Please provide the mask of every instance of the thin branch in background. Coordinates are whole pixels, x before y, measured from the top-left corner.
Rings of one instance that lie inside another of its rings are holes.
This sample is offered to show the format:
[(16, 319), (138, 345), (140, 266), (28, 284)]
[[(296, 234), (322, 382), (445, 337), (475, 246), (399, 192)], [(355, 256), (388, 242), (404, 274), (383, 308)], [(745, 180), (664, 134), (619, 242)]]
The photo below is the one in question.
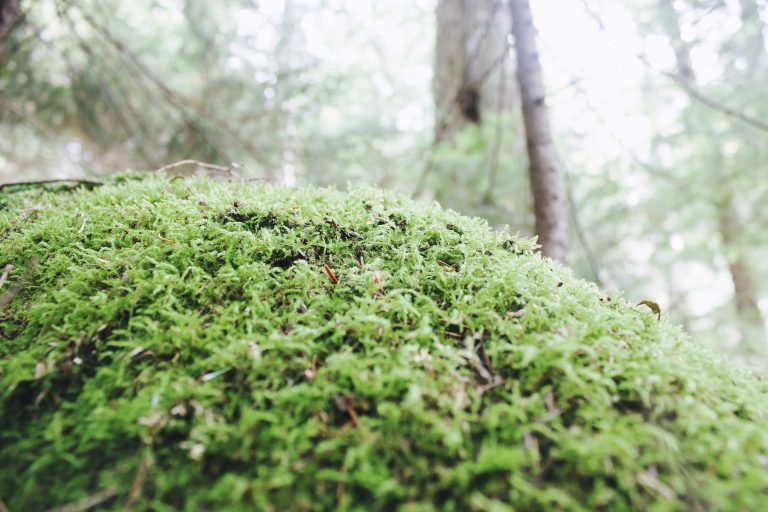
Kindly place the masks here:
[[(439, 142), (436, 129), (442, 125), (459, 104), (465, 85), (464, 79), (455, 87), (455, 93), (449, 96), (446, 104), (439, 107), (437, 111), (438, 115), (435, 125), (435, 135), (428, 149), (424, 166), (417, 180), (416, 186), (412, 195), (417, 197), (421, 195), (426, 184), (427, 177), (434, 170), (434, 154)], [(494, 2), (493, 8), (483, 28), (483, 32), (465, 59), (470, 65), (476, 61), (481, 49), (489, 34), (498, 11), (502, 7), (502, 2)], [(505, 50), (478, 78), (474, 85), (479, 88), (495, 69), (505, 61), (510, 45)]]
[[(157, 167), (157, 160), (146, 150), (145, 146), (152, 147), (146, 143), (150, 138), (144, 127), (144, 123), (134, 109), (127, 94), (123, 92), (125, 100), (120, 102), (116, 99), (104, 77), (106, 73), (95, 73), (99, 86), (110, 108), (113, 112), (128, 138), (137, 140), (135, 147), (143, 161), (151, 167)], [(78, 45), (93, 65), (100, 61), (86, 41), (79, 33), (71, 17), (65, 12), (62, 16), (76, 40)], [(71, 74), (75, 75), (73, 65), (65, 52), (59, 52), (66, 61), (71, 70)], [(121, 80), (112, 80), (113, 84), (121, 85)], [(124, 114), (119, 105), (123, 106), (127, 114)], [(109, 62), (109, 59), (102, 59), (101, 62)], [(119, 89), (116, 94), (120, 95)]]
[(720, 112), (728, 116), (738, 120), (762, 131), (768, 132), (768, 123), (748, 115), (743, 112), (718, 102), (705, 95), (689, 82), (682, 77), (674, 73), (659, 69), (652, 65), (644, 55), (638, 55), (637, 58), (648, 68), (668, 78), (681, 88), (693, 98), (709, 108)]
[[(155, 159), (150, 156), (145, 149), (144, 141), (148, 139), (140, 121), (133, 111), (127, 98), (124, 102), (119, 102), (114, 96), (102, 73), (96, 73), (96, 78), (99, 87), (110, 109), (114, 114), (120, 127), (129, 140), (135, 139), (139, 142), (135, 146), (139, 155), (146, 165), (156, 167)], [(99, 62), (92, 50), (78, 32), (74, 24), (67, 14), (61, 14), (76, 40), (79, 47), (92, 63)], [(48, 41), (38, 38), (43, 46), (53, 52), (57, 53), (65, 64), (69, 78), (72, 83), (76, 82), (78, 74), (72, 61), (67, 53), (59, 50)], [(127, 111), (133, 114), (133, 122), (126, 117), (118, 105), (123, 104)]]
[(241, 165), (233, 163), (228, 166), (224, 166), (202, 162), (197, 160), (189, 159), (183, 160), (168, 164), (157, 169), (156, 172), (161, 173), (168, 171), (168, 170), (183, 166), (192, 165), (205, 169), (217, 171), (229, 174), (231, 175), (233, 169), (237, 169)]
[(585, 231), (581, 223), (581, 219), (578, 204), (573, 197), (572, 188), (572, 180), (569, 173), (565, 171), (565, 190), (569, 208), (573, 229), (582, 248), (596, 284), (601, 288), (605, 288), (608, 280), (604, 278), (604, 271), (595, 252), (592, 248), (586, 236)]
[[(228, 125), (226, 121), (218, 118), (191, 99), (172, 90), (136, 55), (121, 41), (114, 36), (107, 28), (100, 24), (89, 14), (81, 10), (81, 17), (114, 48), (130, 62), (132, 66), (154, 84), (168, 103), (174, 106), (182, 112), (191, 112), (204, 123), (209, 123), (215, 128), (225, 134), (248, 152), (250, 156), (261, 163), (264, 167), (265, 172), (270, 173), (270, 166), (261, 156), (260, 152), (253, 145), (238, 134), (235, 128)], [(217, 152), (216, 146), (210, 143), (206, 138), (204, 142)], [(189, 117), (185, 117), (185, 121), (189, 125), (190, 121)], [(197, 130), (204, 137), (202, 130)]]
[(490, 156), (488, 185), (485, 193), (483, 197), (483, 202), (487, 204), (492, 204), (493, 200), (493, 194), (496, 184), (499, 160), (502, 142), (503, 126), (505, 106), (506, 90), (506, 74), (502, 72), (500, 76), (499, 95), (499, 99), (497, 109), (496, 127), (492, 151)]
[[(438, 145), (438, 141), (436, 136), (429, 148), (429, 154), (426, 158), (426, 164), (422, 170), (417, 181), (417, 185), (412, 195), (417, 197), (421, 194), (426, 183), (426, 179), (432, 171), (434, 167), (434, 152)], [(478, 86), (484, 83), (496, 67), (498, 67), (506, 58), (506, 52), (504, 52), (481, 74), (477, 82)], [(453, 97), (452, 105), (457, 105), (461, 97), (462, 89), (460, 88)], [(439, 122), (444, 121), (444, 117), (437, 121)]]
[(57, 134), (35, 115), (25, 112), (23, 107), (13, 102), (12, 99), (2, 92), (0, 92), (0, 107), (9, 111), (27, 123), (32, 127), (49, 142), (53, 142), (54, 138)]
[(605, 25), (601, 17), (596, 13), (594, 11), (591, 7), (588, 0), (581, 0), (585, 13), (597, 23), (599, 30), (605, 32)]
[[(223, 154), (218, 145), (213, 143), (189, 116), (187, 112), (188, 108), (194, 110), (196, 115), (205, 122), (209, 115), (204, 109), (189, 98), (177, 94), (164, 84), (162, 80), (158, 77), (135, 55), (120, 41), (115, 38), (105, 27), (96, 25), (92, 17), (82, 13), (86, 20), (94, 29), (106, 39), (110, 46), (117, 51), (119, 56), (125, 59), (128, 63), (139, 71), (141, 76), (145, 77), (156, 86), (160, 93), (160, 97), (164, 100), (182, 117), (182, 121), (187, 127), (191, 133), (197, 135), (201, 143), (210, 149), (215, 156), (227, 162), (232, 160)], [(146, 102), (153, 103), (145, 89), (144, 85), (138, 76), (134, 76), (134, 81), (142, 92)], [(138, 126), (142, 124), (137, 115), (133, 114)]]
[(561, 93), (566, 89), (571, 88), (575, 89), (583, 101), (586, 108), (605, 129), (605, 133), (611, 138), (627, 157), (640, 167), (647, 171), (652, 176), (666, 180), (678, 180), (678, 177), (670, 170), (645, 161), (636, 155), (615, 132), (609, 125), (607, 119), (603, 116), (598, 108), (590, 100), (586, 90), (582, 84), (586, 77), (578, 77), (574, 75), (564, 66), (555, 53), (552, 48), (547, 45), (545, 41), (541, 41), (542, 48), (545, 50), (551, 59), (570, 79), (568, 84), (553, 94)]
[[(659, 74), (668, 78), (681, 88), (693, 98), (709, 108), (720, 112), (730, 117), (734, 118), (762, 131), (768, 132), (768, 123), (754, 117), (748, 115), (743, 112), (716, 101), (702, 93), (700, 90), (683, 77), (674, 73), (660, 69), (652, 65), (645, 55), (633, 55), (638, 59), (649, 69)], [(604, 31), (605, 27), (599, 15), (590, 9), (587, 1), (583, 0), (585, 12), (597, 22), (601, 30)], [(706, 9), (693, 23), (694, 26), (701, 22), (704, 18), (725, 4), (718, 2)], [(629, 54), (629, 52), (624, 51), (624, 53)]]
[[(768, 132), (768, 123), (728, 106), (718, 102), (705, 95), (684, 78), (674, 73), (660, 69), (652, 65), (645, 55), (632, 55), (641, 61), (647, 68), (657, 73), (670, 79), (692, 97), (704, 105), (712, 109), (743, 122), (757, 129)], [(596, 20), (604, 32), (604, 25), (598, 15), (590, 9), (588, 3), (584, 0), (585, 11), (591, 17)], [(703, 19), (714, 11), (723, 6), (718, 3), (703, 11), (705, 12), (693, 23), (697, 24)], [(625, 54), (630, 55), (630, 52), (622, 50)]]
[(149, 454), (143, 456), (135, 474), (134, 480), (122, 509), (125, 512), (133, 510), (136, 502), (141, 497), (141, 492), (147, 476), (152, 465), (152, 458)]

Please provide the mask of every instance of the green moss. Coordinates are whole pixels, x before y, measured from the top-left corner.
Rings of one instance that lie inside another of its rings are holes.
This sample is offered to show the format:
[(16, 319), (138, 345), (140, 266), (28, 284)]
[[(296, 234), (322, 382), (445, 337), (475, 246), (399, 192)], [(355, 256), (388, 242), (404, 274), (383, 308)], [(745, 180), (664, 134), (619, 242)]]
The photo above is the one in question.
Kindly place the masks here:
[(152, 179), (111, 184), (94, 190), (10, 190), (0, 194), (0, 264), (13, 264), (0, 296), (0, 495), (11, 510), (40, 510), (89, 497), (111, 510), (127, 505), (151, 510), (300, 510), (304, 509), (455, 510), (758, 510), (768, 497), (768, 391), (764, 383), (714, 357), (646, 309), (604, 294), (533, 252), (533, 242), (491, 232), (485, 223), (377, 191), (292, 190), (208, 181)]

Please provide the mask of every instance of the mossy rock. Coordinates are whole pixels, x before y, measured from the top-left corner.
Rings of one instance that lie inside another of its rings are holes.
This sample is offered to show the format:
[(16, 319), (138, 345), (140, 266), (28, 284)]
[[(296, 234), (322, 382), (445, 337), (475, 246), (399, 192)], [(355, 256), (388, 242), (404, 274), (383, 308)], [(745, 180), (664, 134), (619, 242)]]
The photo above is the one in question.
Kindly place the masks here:
[(0, 291), (0, 496), (12, 511), (34, 511), (72, 503), (74, 508), (177, 510), (761, 510), (768, 502), (768, 390), (765, 383), (712, 355), (647, 309), (610, 296), (535, 253), (532, 241), (492, 232), (484, 222), (378, 191), (296, 190), (201, 180), (149, 178), (119, 181), (96, 189), (7, 189), (0, 194), (0, 265), (13, 264)]

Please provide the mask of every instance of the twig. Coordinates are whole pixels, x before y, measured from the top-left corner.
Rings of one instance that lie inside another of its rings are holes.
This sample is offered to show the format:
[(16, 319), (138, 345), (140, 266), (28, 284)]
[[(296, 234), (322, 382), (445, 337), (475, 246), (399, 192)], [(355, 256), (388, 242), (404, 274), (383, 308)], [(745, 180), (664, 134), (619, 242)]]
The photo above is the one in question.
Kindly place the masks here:
[[(425, 165), (420, 172), (415, 189), (412, 195), (417, 197), (421, 195), (426, 185), (426, 179), (434, 169), (434, 153), (440, 142), (438, 132), (460, 100), (463, 91), (467, 81), (462, 79), (454, 93), (444, 105), (437, 105), (438, 115), (435, 126), (435, 135), (428, 150), (429, 154)], [(497, 11), (502, 3), (496, 2), (484, 28), (484, 32), (473, 47), (466, 59), (470, 66), (474, 63), (491, 30), (491, 26)], [(508, 44), (505, 50), (480, 75), (472, 85), (479, 87), (485, 82), (493, 71), (504, 62), (511, 45)]]
[(337, 483), (336, 493), (337, 503), (337, 508), (342, 509), (344, 504), (345, 486), (346, 470), (346, 466), (343, 462), (340, 471), (339, 479)]
[(582, 0), (584, 11), (591, 19), (597, 23), (599, 30), (605, 32), (605, 25), (601, 17), (592, 10), (589, 4), (588, 0)]
[(569, 210), (574, 230), (578, 240), (584, 251), (589, 266), (595, 279), (596, 284), (601, 288), (605, 288), (607, 284), (603, 278), (603, 272), (597, 256), (588, 241), (583, 228), (580, 217), (577, 203), (573, 196), (571, 184), (571, 179), (567, 171), (565, 174), (565, 184), (566, 198), (569, 206)]
[(80, 227), (77, 232), (79, 234), (81, 234), (84, 230), (86, 226), (87, 218), (87, 217), (84, 212), (79, 212), (83, 219)]
[(0, 191), (8, 187), (19, 186), (32, 186), (52, 184), (71, 184), (74, 186), (82, 185), (94, 187), (104, 185), (104, 182), (90, 179), (68, 178), (63, 178), (59, 179), (51, 179), (32, 181), (9, 182), (0, 184)]
[(135, 477), (127, 498), (122, 510), (125, 512), (132, 510), (136, 501), (139, 497), (151, 465), (151, 459), (149, 455), (145, 455), (137, 469)]
[(674, 73), (658, 69), (651, 65), (643, 55), (637, 57), (647, 66), (660, 74), (670, 79), (693, 98), (709, 108), (720, 112), (728, 116), (741, 121), (753, 127), (763, 131), (768, 132), (768, 123), (767, 123), (726, 105), (720, 103), (704, 95), (695, 87), (684, 78)]
[(503, 125), (504, 118), (503, 114), (505, 106), (506, 88), (506, 73), (501, 73), (500, 77), (499, 92), (499, 99), (497, 109), (496, 127), (493, 146), (489, 164), (489, 179), (487, 189), (483, 199), (486, 204), (491, 204), (493, 201), (493, 192), (495, 188), (498, 171), (499, 158), (502, 143)]
[[(109, 84), (105, 79), (109, 75), (105, 66), (104, 71), (96, 74), (99, 87), (109, 107), (115, 115), (118, 122), (129, 140), (138, 139), (138, 143), (134, 145), (138, 153), (147, 165), (154, 167), (158, 165), (155, 160), (146, 150), (148, 144), (144, 143), (148, 138), (142, 123), (131, 104), (129, 94), (117, 91), (117, 95), (126, 97), (124, 101), (118, 101), (110, 89)], [(78, 45), (94, 66), (98, 61), (92, 48), (79, 33), (74, 22), (68, 14), (64, 12), (61, 16), (69, 27), (76, 40)], [(58, 52), (66, 63), (71, 80), (75, 83), (77, 74), (71, 61), (66, 52), (59, 50), (49, 42), (40, 37), (41, 42), (53, 52)], [(123, 112), (120, 107), (124, 108), (131, 117), (133, 122)], [(116, 80), (117, 87), (121, 85), (121, 80)], [(103, 60), (108, 62), (109, 58)]]
[(39, 263), (39, 259), (37, 256), (33, 256), (28, 262), (26, 272), (10, 287), (8, 291), (0, 296), (0, 309), (3, 309), (8, 306), (17, 295), (21, 292), (23, 288), (32, 277), (36, 268)]
[(48, 512), (81, 512), (97, 506), (111, 499), (117, 495), (118, 491), (114, 488), (109, 488), (97, 493), (71, 503), (49, 509)]
[(231, 173), (232, 169), (239, 167), (238, 165), (233, 163), (229, 166), (224, 166), (202, 162), (200, 161), (189, 159), (187, 159), (168, 164), (156, 170), (156, 172), (161, 173), (177, 167), (188, 165), (195, 165), (201, 168)]
[(99, 24), (94, 18), (85, 11), (81, 10), (81, 15), (85, 21), (109, 43), (116, 50), (142, 75), (155, 85), (166, 102), (173, 106), (183, 114), (185, 124), (193, 131), (198, 131), (204, 143), (221, 156), (221, 151), (209, 141), (203, 127), (198, 129), (189, 116), (190, 111), (198, 119), (212, 126), (229, 137), (249, 153), (251, 157), (255, 159), (269, 169), (268, 163), (252, 143), (239, 135), (236, 128), (232, 127), (227, 120), (219, 118), (213, 113), (208, 111), (194, 100), (173, 90), (126, 45), (104, 26)]
[[(623, 154), (638, 166), (644, 169), (649, 175), (669, 181), (681, 181), (674, 174), (672, 170), (663, 168), (643, 160), (633, 152), (615, 132), (609, 125), (608, 121), (600, 112), (598, 107), (591, 102), (585, 88), (580, 84), (589, 77), (577, 77), (570, 72), (568, 68), (559, 61), (556, 54), (552, 48), (547, 45), (545, 41), (541, 41), (542, 47), (550, 56), (559, 68), (570, 77), (569, 84), (554, 93), (558, 94), (567, 88), (574, 88), (583, 99), (585, 108), (594, 115), (596, 120), (605, 128), (605, 133), (614, 141), (618, 148), (622, 150)], [(603, 75), (593, 75), (591, 78), (597, 77)]]
[[(434, 167), (434, 152), (440, 141), (435, 137), (429, 149), (430, 153), (425, 166), (420, 173), (413, 196), (420, 196), (426, 184), (426, 180), (428, 176), (432, 171)], [(477, 81), (478, 86), (484, 83), (494, 69), (504, 62), (506, 55), (502, 54), (481, 74)], [(455, 106), (458, 103), (463, 89), (459, 89), (453, 99), (451, 106)], [(442, 117), (437, 121), (440, 123), (444, 122), (447, 115)]]
[[(10, 272), (13, 268), (13, 265), (9, 263), (5, 265), (3, 271), (1, 276), (0, 274), (0, 289), (4, 285)], [(2, 512), (2, 510), (0, 510), (0, 512)]]

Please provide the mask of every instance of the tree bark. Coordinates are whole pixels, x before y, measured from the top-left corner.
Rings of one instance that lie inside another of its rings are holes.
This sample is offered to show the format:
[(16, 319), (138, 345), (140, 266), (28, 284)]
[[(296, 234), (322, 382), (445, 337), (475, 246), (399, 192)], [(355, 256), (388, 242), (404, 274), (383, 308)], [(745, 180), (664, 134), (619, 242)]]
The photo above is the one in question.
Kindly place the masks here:
[(500, 0), (439, 0), (436, 11), (437, 32), (436, 37), (433, 87), (435, 106), (435, 143), (448, 142), (470, 124), (480, 124), (486, 113), (499, 111), (499, 104), (511, 109), (514, 102), (514, 95), (510, 87), (505, 91), (501, 84), (513, 74), (508, 56), (507, 36), (510, 31), (510, 19)]
[(514, 36), (517, 59), (517, 78), (520, 90), (529, 164), (529, 174), (534, 206), (536, 232), (544, 255), (562, 263), (566, 264), (569, 241), (569, 234), (564, 187), (560, 163), (552, 137), (548, 109), (545, 102), (545, 90), (540, 62), (535, 40), (535, 30), (528, 0), (511, 0), (512, 30)]
[(21, 14), (20, 4), (22, 0), (0, 0), (0, 51), (1, 51), (6, 40), (19, 21)]

